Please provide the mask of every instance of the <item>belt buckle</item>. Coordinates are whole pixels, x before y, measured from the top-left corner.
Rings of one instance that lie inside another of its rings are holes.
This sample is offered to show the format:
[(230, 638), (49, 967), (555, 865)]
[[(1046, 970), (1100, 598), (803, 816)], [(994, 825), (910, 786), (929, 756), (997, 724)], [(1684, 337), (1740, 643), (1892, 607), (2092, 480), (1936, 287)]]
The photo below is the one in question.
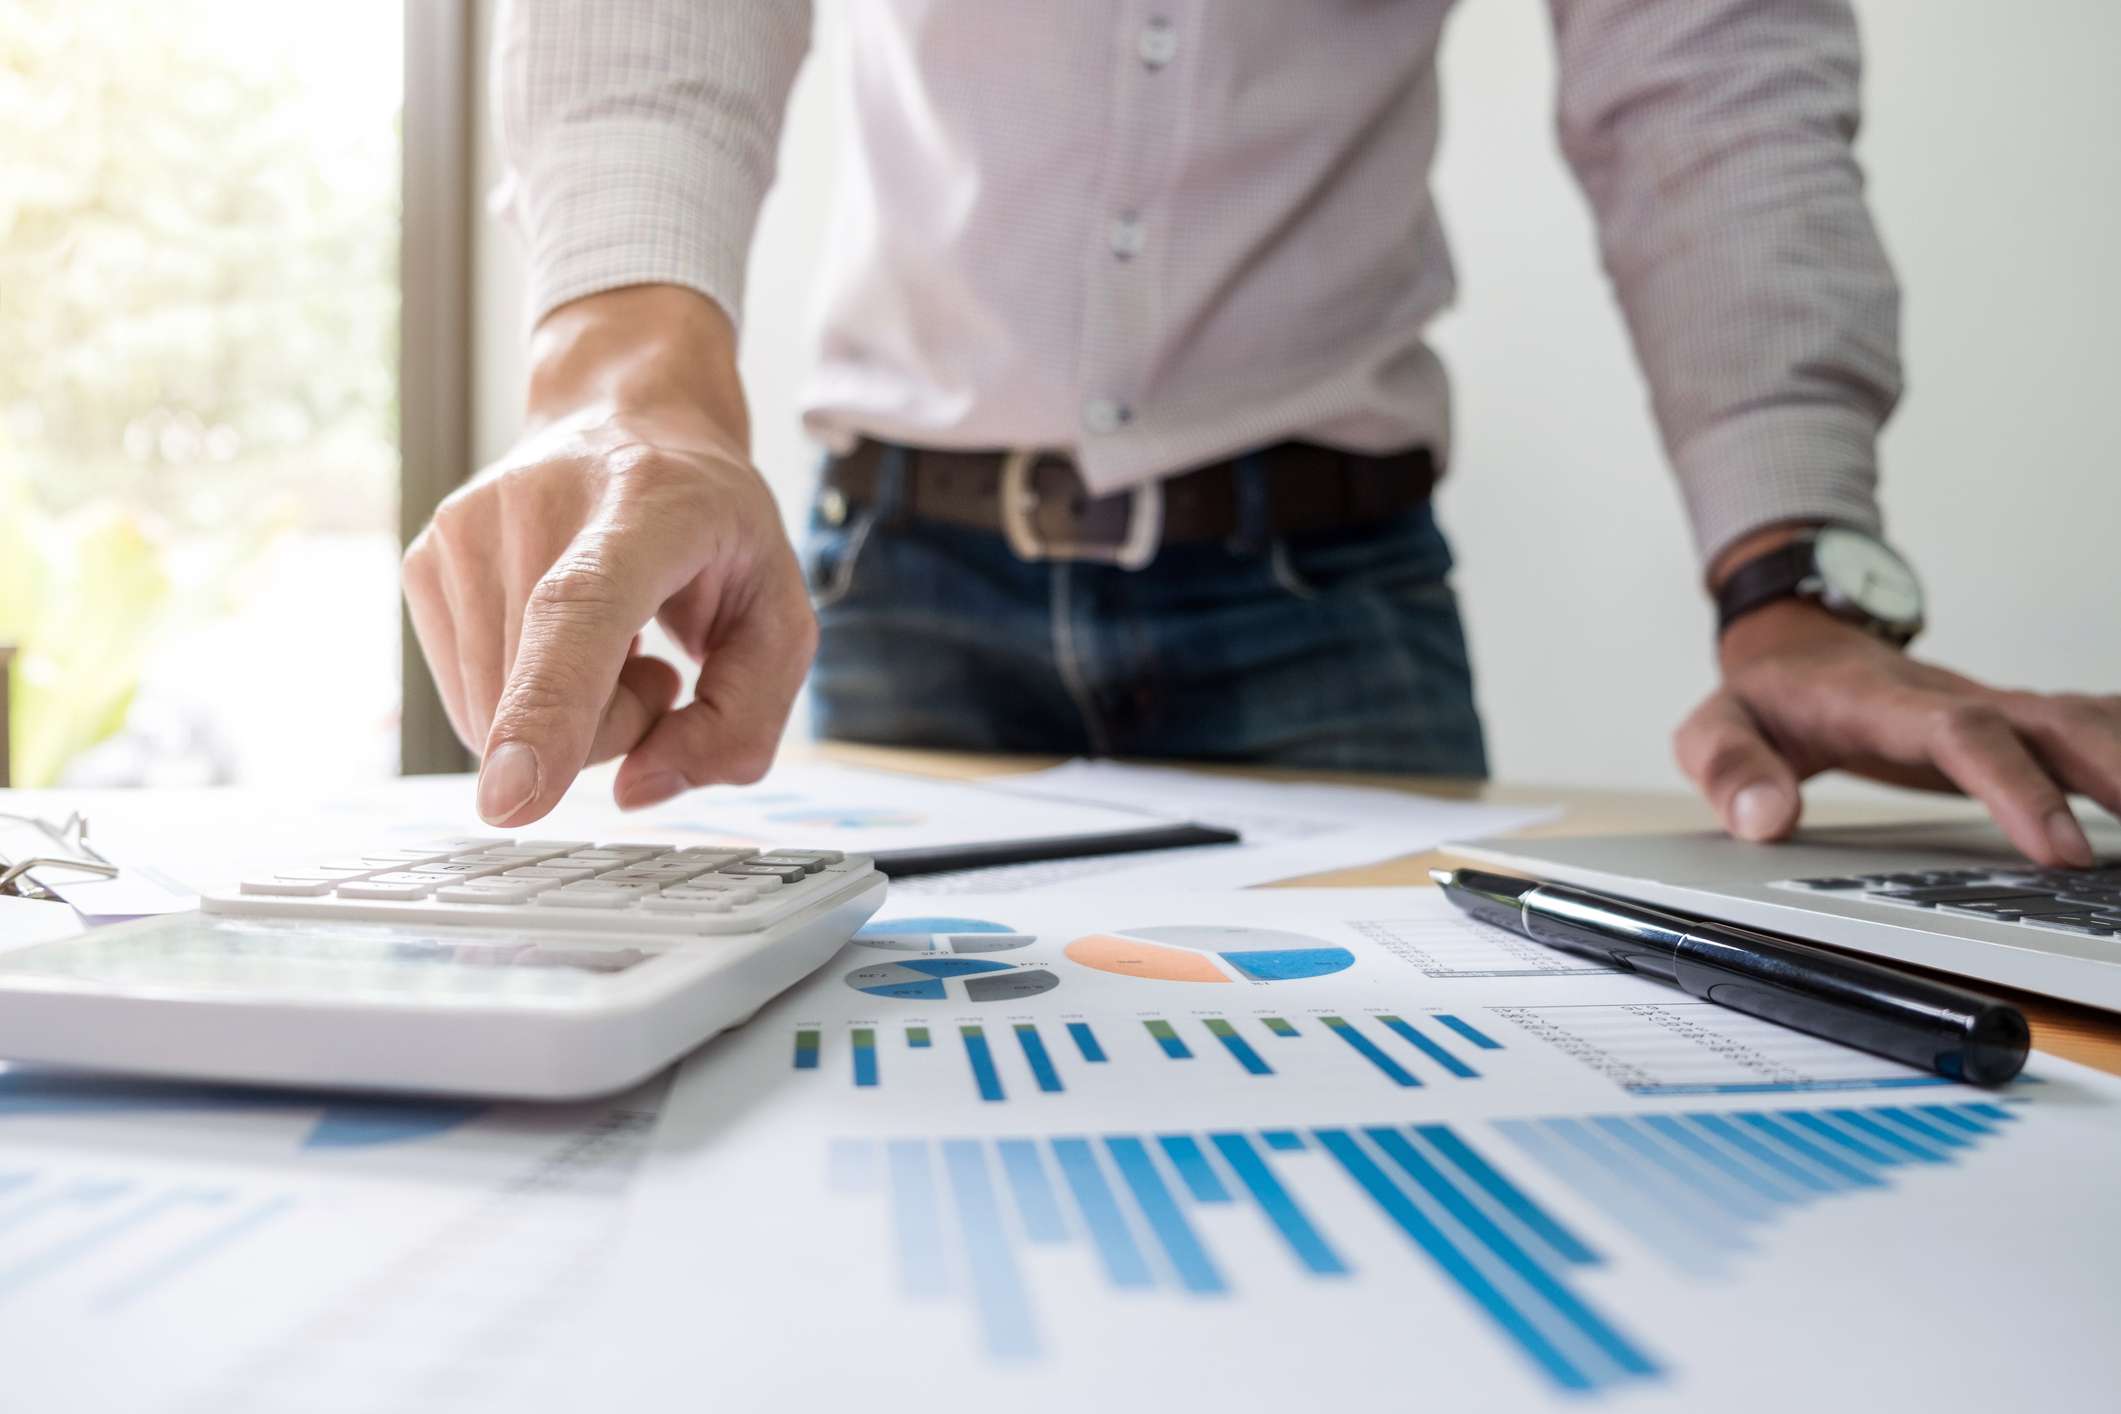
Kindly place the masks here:
[(1164, 514), (1163, 486), (1156, 480), (1131, 488), (1127, 530), (1120, 543), (1048, 542), (1041, 537), (1032, 523), (1040, 498), (1031, 481), (1031, 472), (1047, 450), (1028, 448), (1009, 451), (1001, 467), (999, 504), (1002, 532), (1012, 552), (1025, 562), (1058, 560), (1109, 564), (1129, 571), (1142, 569), (1152, 562), (1161, 543)]

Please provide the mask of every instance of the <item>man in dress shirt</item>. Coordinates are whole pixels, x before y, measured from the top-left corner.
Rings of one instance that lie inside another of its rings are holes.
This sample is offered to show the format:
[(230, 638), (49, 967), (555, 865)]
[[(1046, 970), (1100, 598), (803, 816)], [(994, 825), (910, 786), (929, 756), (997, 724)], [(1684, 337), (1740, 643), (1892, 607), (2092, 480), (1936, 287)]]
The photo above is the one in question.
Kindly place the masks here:
[[(1430, 488), (1449, 460), (1446, 378), (1423, 335), (1454, 283), (1427, 177), (1438, 134), (1437, 48), (1448, 0), (859, 0), (850, 7), (856, 116), (805, 423), (829, 449), (805, 571), (754, 468), (735, 356), (747, 252), (811, 19), (802, 0), (513, 0), (500, 16), (495, 57), (507, 211), (528, 244), (534, 324), (528, 430), (513, 451), (446, 501), (405, 559), (411, 615), (458, 734), (483, 756), (479, 808), (497, 826), (545, 815), (585, 763), (623, 755), (615, 792), (629, 807), (764, 773), (814, 655), (818, 728), (827, 736), (912, 744), (1480, 775), (1486, 759)], [(1897, 297), (1853, 160), (1860, 58), (1847, 0), (1554, 0), (1562, 146), (1590, 201), (1711, 591), (1751, 597), (1721, 633), (1722, 686), (1678, 730), (1678, 757), (1734, 834), (1766, 840), (1795, 827), (1801, 779), (1833, 767), (1976, 795), (2023, 852), (2050, 865), (2091, 860), (2065, 790), (2121, 807), (2121, 702), (1995, 690), (1906, 655), (1903, 625), (1860, 614), (1773, 579), (1826, 526), (1877, 560), (1876, 437), (1898, 394)], [(638, 651), (637, 632), (654, 617), (702, 664), (695, 698), (678, 707), (675, 669)], [(1631, 554), (1626, 527), (1585, 526)]]

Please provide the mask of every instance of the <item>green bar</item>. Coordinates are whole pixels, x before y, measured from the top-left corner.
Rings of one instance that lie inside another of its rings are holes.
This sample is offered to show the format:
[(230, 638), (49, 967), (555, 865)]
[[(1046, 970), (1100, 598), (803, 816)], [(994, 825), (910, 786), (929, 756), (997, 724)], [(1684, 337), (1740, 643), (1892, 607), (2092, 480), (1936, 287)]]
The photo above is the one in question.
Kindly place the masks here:
[(798, 1069), (816, 1069), (819, 1062), (820, 1030), (812, 1028), (797, 1030), (795, 1040), (794, 1067)]
[(913, 1048), (927, 1048), (932, 1046), (929, 1029), (924, 1026), (909, 1026), (906, 1033), (908, 1045)]
[(1235, 1029), (1227, 1020), (1220, 1018), (1205, 1018), (1205, 1024), (1212, 1034), (1220, 1038), (1227, 1038), (1235, 1035)]
[(1159, 1019), (1145, 1020), (1145, 1025), (1151, 1035), (1160, 1040), (1175, 1037), (1175, 1031), (1167, 1020)]
[(873, 1048), (875, 1044), (875, 1036), (873, 1028), (864, 1028), (851, 1029), (851, 1042), (857, 1048)]
[(1296, 1028), (1284, 1018), (1278, 1017), (1264, 1017), (1263, 1021), (1270, 1031), (1277, 1036), (1294, 1036), (1299, 1034)]

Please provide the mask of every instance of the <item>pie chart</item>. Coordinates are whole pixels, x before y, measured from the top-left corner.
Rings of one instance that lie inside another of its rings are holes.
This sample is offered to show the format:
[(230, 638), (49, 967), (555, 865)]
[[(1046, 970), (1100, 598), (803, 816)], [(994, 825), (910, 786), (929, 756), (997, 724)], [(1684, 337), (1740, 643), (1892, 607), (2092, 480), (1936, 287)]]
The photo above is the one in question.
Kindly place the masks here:
[(1058, 987), (1060, 978), (1050, 970), (972, 958), (931, 956), (860, 967), (846, 974), (842, 981), (856, 990), (869, 995), (899, 1000), (935, 1002), (954, 1000), (978, 1003), (1023, 999)]
[(1013, 932), (1007, 925), (985, 920), (951, 917), (912, 917), (871, 922), (854, 935), (853, 942), (873, 948), (912, 953), (991, 953), (1021, 948), (1035, 941), (1035, 935)]
[(1064, 950), (1066, 957), (1083, 966), (1125, 976), (1175, 982), (1222, 983), (1237, 981), (1284, 982), (1329, 975), (1349, 968), (1355, 960), (1351, 951), (1309, 936), (1277, 930), (1221, 926), (1165, 925), (1086, 935), (1074, 940)]

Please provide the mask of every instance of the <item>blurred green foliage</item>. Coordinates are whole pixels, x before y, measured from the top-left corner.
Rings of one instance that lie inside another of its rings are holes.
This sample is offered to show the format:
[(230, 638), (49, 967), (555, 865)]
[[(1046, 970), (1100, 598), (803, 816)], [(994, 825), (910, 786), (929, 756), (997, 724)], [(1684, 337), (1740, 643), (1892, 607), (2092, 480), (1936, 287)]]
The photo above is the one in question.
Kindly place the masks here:
[(0, 640), (17, 642), (16, 781), (27, 785), (54, 777), (70, 756), (122, 724), (150, 633), (176, 616), (212, 614), (233, 570), (286, 528), (379, 530), (395, 524), (398, 145), (394, 54), (364, 89), (323, 81), (351, 60), (304, 30), (303, 9), (249, 0), (5, 0), (0, 15), (0, 517)]

